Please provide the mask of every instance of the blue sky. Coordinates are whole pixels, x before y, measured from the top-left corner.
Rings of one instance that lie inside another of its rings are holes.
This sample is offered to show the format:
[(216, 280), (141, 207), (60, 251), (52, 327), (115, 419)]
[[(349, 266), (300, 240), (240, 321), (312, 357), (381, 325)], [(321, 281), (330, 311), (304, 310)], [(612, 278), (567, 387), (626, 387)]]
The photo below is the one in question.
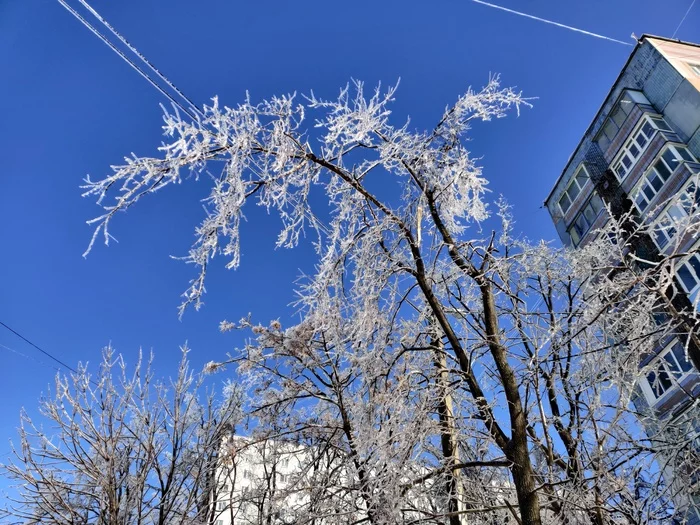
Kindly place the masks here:
[[(112, 230), (120, 242), (107, 248), (99, 244), (87, 260), (81, 257), (92, 232), (84, 222), (99, 212), (93, 201), (81, 198), (79, 186), (87, 173), (98, 179), (127, 154), (153, 155), (161, 140), (161, 96), (53, 0), (0, 0), (0, 247), (0, 319), (73, 366), (79, 361), (98, 362), (101, 347), (110, 342), (132, 361), (139, 348), (156, 351), (156, 374), (173, 374), (178, 360), (178, 347), (188, 340), (194, 366), (222, 357), (240, 341), (235, 334), (219, 335), (217, 325), (223, 319), (236, 320), (250, 312), (260, 321), (292, 315), (293, 280), (312, 263), (308, 246), (295, 251), (274, 250), (276, 222), (257, 209), (250, 209), (244, 230), (242, 268), (226, 272), (221, 261), (212, 267), (204, 309), (178, 320), (176, 309), (192, 269), (168, 256), (186, 254), (202, 212), (198, 201), (204, 189), (191, 182), (170, 190), (119, 217)], [(633, 48), (520, 18), (465, 0), (436, 2), (386, 1), (233, 2), (229, 0), (120, 0), (93, 0), (93, 5), (198, 104), (218, 94), (222, 103), (236, 105), (249, 90), (254, 100), (282, 92), (312, 90), (329, 98), (352, 77), (370, 84), (401, 82), (394, 111), (401, 121), (409, 114), (415, 127), (429, 128), (445, 107), (470, 85), (482, 86), (491, 73), (501, 73), (503, 84), (516, 86), (535, 99), (533, 110), (476, 129), (470, 148), (482, 161), (493, 192), (503, 193), (514, 206), (519, 230), (531, 238), (554, 239), (556, 235), (541, 204)], [(671, 36), (691, 0), (497, 0), (499, 4), (624, 40), (633, 32)], [(5, 458), (22, 406), (33, 412), (42, 393), (55, 374), (47, 359), (7, 331), (0, 329), (0, 457)], [(700, 42), (700, 6), (695, 6), (677, 36), (681, 39)], [(37, 359), (24, 358), (6, 347)]]

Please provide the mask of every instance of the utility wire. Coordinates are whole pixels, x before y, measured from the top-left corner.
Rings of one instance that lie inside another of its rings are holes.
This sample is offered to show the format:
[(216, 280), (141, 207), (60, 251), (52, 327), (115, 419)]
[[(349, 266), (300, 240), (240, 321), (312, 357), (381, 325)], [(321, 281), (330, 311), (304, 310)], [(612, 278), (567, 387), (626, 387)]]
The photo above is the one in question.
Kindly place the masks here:
[(192, 120), (197, 120), (194, 115), (179, 102), (169, 93), (165, 90), (144, 71), (128, 57), (123, 51), (118, 48), (93, 26), (79, 13), (65, 2), (65, 0), (58, 0), (59, 3), (112, 50), (116, 53), (163, 95), (167, 97), (171, 102), (189, 116)]
[[(204, 114), (201, 109), (166, 77), (140, 52), (130, 43), (103, 17), (85, 0), (78, 0), (89, 12), (113, 34), (135, 55), (190, 106), (193, 112), (197, 114), (200, 118), (204, 118)], [(65, 0), (58, 0), (60, 4), (103, 42), (115, 52), (162, 94), (192, 119), (196, 123), (198, 119), (178, 102), (153, 79), (94, 27), (74, 9), (67, 4)], [(329, 234), (328, 228), (318, 219), (305, 209), (304, 214), (309, 220), (311, 224)], [(297, 199), (292, 199), (294, 204), (299, 205)]]
[(15, 349), (1, 343), (0, 342), (0, 347), (10, 352), (25, 358), (43, 366), (46, 366), (60, 372), (60, 368), (57, 367), (38, 360), (31, 356), (23, 353)]
[(84, 0), (77, 0), (114, 35), (133, 53), (145, 64), (163, 81), (176, 93), (189, 104), (189, 105), (200, 117), (204, 117), (204, 114), (200, 108), (155, 67), (142, 53), (138, 51), (135, 47), (89, 4)]
[(674, 39), (679, 30), (682, 25), (686, 19), (688, 15), (694, 6), (697, 0), (693, 0), (677, 27), (672, 36)]
[(634, 44), (602, 35), (567, 25), (543, 18), (535, 16), (511, 9), (498, 5), (481, 0), (471, 0), (472, 2), (496, 9), (527, 18), (566, 29), (586, 35), (624, 45), (631, 46)]
[(48, 357), (61, 366), (66, 369), (76, 374), (79, 374), (75, 369), (50, 353), (44, 350), (21, 334), (0, 320), (0, 325), (8, 330), (43, 354)]

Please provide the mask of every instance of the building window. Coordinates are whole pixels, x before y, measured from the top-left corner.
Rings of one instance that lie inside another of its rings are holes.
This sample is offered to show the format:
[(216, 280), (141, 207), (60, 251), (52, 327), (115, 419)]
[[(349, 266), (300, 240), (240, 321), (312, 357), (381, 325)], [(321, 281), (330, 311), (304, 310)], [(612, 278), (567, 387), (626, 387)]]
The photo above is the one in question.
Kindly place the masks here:
[(623, 125), (627, 117), (633, 108), (635, 103), (650, 104), (641, 92), (626, 90), (618, 102), (609, 115), (595, 139), (603, 152), (607, 149)]
[(624, 179), (645, 151), (657, 130), (670, 131), (667, 125), (663, 119), (655, 117), (644, 117), (641, 124), (624, 145), (614, 161), (611, 164), (614, 172), (620, 181)]
[(647, 209), (654, 198), (663, 187), (680, 163), (687, 161), (692, 161), (693, 157), (685, 147), (677, 145), (673, 145), (666, 148), (652, 165), (635, 190), (632, 191), (633, 199), (638, 211), (643, 212)]
[(688, 65), (693, 72), (696, 76), (700, 77), (700, 64), (694, 63), (688, 63)]
[(285, 475), (281, 473), (278, 472), (277, 475), (279, 481), (283, 483), (286, 482), (287, 479)]
[(222, 511), (226, 510), (228, 506), (226, 501), (218, 501), (216, 506), (216, 510), (218, 511)]
[(590, 199), (580, 212), (577, 215), (569, 229), (569, 233), (574, 244), (574, 245), (578, 245), (583, 237), (589, 230), (604, 207), (601, 199), (598, 194), (594, 192)]
[(692, 370), (692, 366), (686, 356), (686, 352), (681, 342), (676, 340), (660, 353), (658, 357), (650, 366), (645, 377), (648, 388), (648, 392), (651, 396), (652, 402), (656, 402), (682, 381)]
[(284, 468), (288, 467), (289, 461), (289, 459), (287, 458), (282, 458), (280, 462), (280, 466)]
[(223, 525), (223, 520), (219, 520), (221, 519), (215, 521), (215, 525)]
[(663, 250), (674, 238), (677, 232), (679, 222), (683, 220), (686, 215), (681, 205), (677, 201), (660, 214), (660, 218), (655, 225), (652, 236), (659, 250)]
[(680, 264), (676, 270), (676, 274), (681, 285), (687, 294), (691, 302), (697, 310), (698, 306), (698, 297), (700, 290), (700, 254), (694, 253)]
[(660, 215), (653, 228), (652, 236), (658, 248), (662, 250), (672, 241), (677, 234), (679, 223), (700, 209), (700, 193), (697, 189), (695, 182), (690, 182), (679, 194), (681, 195), (665, 210)]
[(589, 179), (588, 174), (583, 164), (576, 172), (569, 185), (559, 200), (559, 205), (562, 213), (566, 213)]
[(244, 470), (243, 475), (244, 479), (252, 479), (252, 473), (248, 470)]
[(657, 130), (668, 132), (674, 132), (667, 123), (662, 117), (647, 117), (652, 123)]
[(693, 450), (700, 452), (700, 420), (697, 413), (685, 412), (669, 423), (682, 440), (686, 440)]

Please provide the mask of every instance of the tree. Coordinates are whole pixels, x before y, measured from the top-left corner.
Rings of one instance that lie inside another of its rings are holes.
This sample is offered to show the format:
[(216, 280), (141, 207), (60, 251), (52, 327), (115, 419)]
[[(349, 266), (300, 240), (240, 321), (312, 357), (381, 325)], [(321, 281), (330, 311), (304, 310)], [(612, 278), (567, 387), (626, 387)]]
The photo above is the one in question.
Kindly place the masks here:
[[(229, 360), (255, 387), (249, 410), (255, 434), (271, 439), (284, 435), (320, 452), (309, 465), (319, 465), (329, 449), (342, 467), (309, 492), (303, 522), (343, 523), (366, 520), (373, 524), (421, 521), (457, 524), (464, 515), (475, 523), (505, 521), (504, 512), (519, 523), (638, 523), (667, 518), (662, 508), (671, 508), (662, 476), (643, 466), (653, 458), (654, 446), (637, 428), (629, 408), (638, 355), (659, 330), (647, 300), (630, 300), (632, 285), (640, 274), (623, 252), (619, 278), (604, 287), (595, 261), (611, 264), (611, 247), (599, 244), (579, 257), (513, 236), (510, 209), (499, 200), (495, 204), (500, 221), (488, 235), (487, 181), (464, 145), (471, 122), (498, 119), (528, 102), (493, 78), (482, 91), (468, 91), (447, 109), (431, 131), (422, 132), (391, 124), (389, 107), (395, 88), (365, 96), (361, 82), (342, 90), (336, 100), (286, 95), (255, 104), (248, 99), (236, 108), (220, 107), (217, 99), (195, 123), (166, 112), (164, 129), (171, 142), (162, 147), (163, 159), (133, 157), (101, 181), (86, 180), (86, 193), (104, 204), (89, 250), (100, 232), (108, 242), (111, 219), (144, 197), (181, 180), (182, 169), (199, 173), (220, 161), (221, 171), (211, 182), (208, 211), (186, 260), (200, 269), (184, 296), (183, 308), (201, 305), (208, 264), (217, 253), (229, 257), (228, 268), (239, 265), (239, 229), (244, 205), (250, 200), (277, 212), (282, 222), (277, 247), (296, 247), (306, 229), (316, 231), (317, 266), (299, 288), (300, 323), (285, 329), (276, 321), (265, 327), (247, 320), (222, 326), (250, 328), (255, 338)], [(663, 488), (640, 495), (639, 486), (654, 479)], [(401, 192), (390, 192), (387, 180), (400, 183)], [(316, 129), (304, 127), (312, 114)], [(614, 333), (625, 349), (608, 336)]]
[(213, 524), (216, 512), (212, 502), (218, 497), (216, 479), (222, 441), (229, 436), (240, 419), (240, 392), (232, 385), (226, 388), (224, 398), (218, 402), (212, 392), (199, 399), (202, 379), (189, 370), (185, 347), (176, 379), (168, 383), (153, 380), (150, 362), (144, 365), (140, 362), (129, 372), (122, 358), (109, 347), (104, 350), (99, 372), (93, 377), (82, 364), (70, 377), (57, 375), (54, 395), (41, 400), (40, 413), (47, 426), (46, 430), (23, 412), (19, 446), (14, 451), (15, 461), (3, 466), (4, 474), (17, 485), (17, 494), (5, 513), (17, 523), (126, 525), (139, 524)]

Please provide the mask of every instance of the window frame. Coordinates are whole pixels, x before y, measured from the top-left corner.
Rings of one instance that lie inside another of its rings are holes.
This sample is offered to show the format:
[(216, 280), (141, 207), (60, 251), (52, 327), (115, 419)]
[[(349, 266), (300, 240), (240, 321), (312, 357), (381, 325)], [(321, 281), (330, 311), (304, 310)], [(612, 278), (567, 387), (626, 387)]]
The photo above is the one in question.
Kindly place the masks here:
[[(678, 232), (675, 226), (676, 223), (688, 217), (693, 213), (700, 211), (700, 189), (697, 177), (692, 177), (676, 195), (676, 196), (659, 214), (652, 224), (651, 231), (651, 237), (658, 249), (662, 251), (673, 242)], [(663, 235), (664, 241), (662, 245), (658, 239)], [(674, 213), (670, 213), (673, 209)]]
[[(691, 361), (686, 358), (686, 353), (682, 343), (678, 338), (673, 338), (654, 358), (654, 359), (641, 370), (641, 379), (640, 384), (647, 400), (650, 406), (653, 407), (659, 404), (670, 396), (673, 392), (677, 391), (684, 380), (690, 375), (697, 372)], [(658, 382), (661, 370), (665, 375), (666, 379), (669, 383), (669, 387), (663, 387), (662, 383)], [(675, 373), (670, 367), (671, 363), (666, 356), (672, 357), (676, 368), (680, 373)], [(664, 389), (661, 393), (657, 395), (657, 389), (662, 386)], [(649, 376), (655, 374), (654, 380), (650, 381)], [(683, 363), (688, 366), (683, 366)]]
[[(673, 270), (678, 282), (687, 295), (697, 312), (700, 298), (700, 252), (698, 252), (698, 245), (695, 245), (691, 251), (692, 253), (681, 261)], [(679, 273), (681, 267), (685, 267), (689, 271), (690, 277), (694, 279), (695, 283), (693, 287), (689, 289), (684, 280), (680, 277)], [(695, 264), (690, 261), (695, 260)]]
[[(591, 229), (593, 225), (600, 216), (603, 210), (605, 210), (605, 205), (599, 194), (594, 190), (574, 218), (574, 219), (568, 226), (567, 231), (571, 239), (574, 246), (578, 246), (583, 238), (586, 236)], [(600, 203), (600, 208), (596, 211), (594, 206), (592, 206), (594, 200), (599, 201)], [(580, 228), (579, 220), (583, 220), (588, 225), (584, 228), (586, 229)], [(590, 209), (593, 213), (590, 218), (586, 213), (589, 208), (591, 205)]]
[[(617, 136), (624, 123), (631, 112), (634, 105), (643, 104), (649, 104), (649, 102), (641, 91), (626, 89), (622, 91), (618, 100), (609, 113), (593, 140), (600, 146), (601, 150), (605, 151)], [(624, 114), (624, 118), (618, 123), (615, 117), (620, 117), (620, 109)], [(608, 128), (611, 123), (616, 130), (611, 134), (609, 133)]]
[(684, 411), (672, 419), (668, 424), (675, 425), (681, 425), (687, 428), (681, 429), (681, 433), (688, 439), (690, 445), (700, 452), (700, 419), (693, 421), (688, 411)]
[[(645, 113), (640, 120), (610, 163), (610, 168), (614, 173), (619, 182), (623, 182), (644, 154), (659, 131), (672, 132), (671, 128), (661, 115)], [(639, 142), (639, 138), (644, 136), (644, 143)], [(649, 131), (645, 130), (647, 126), (651, 129)], [(638, 153), (632, 153), (635, 149)]]
[[(577, 169), (566, 188), (562, 193), (556, 204), (564, 216), (572, 207), (576, 199), (580, 196), (584, 189), (590, 181), (590, 175), (583, 162)], [(562, 205), (562, 201), (565, 196), (569, 201), (569, 203), (565, 210)], [(579, 175), (582, 171), (585, 176), (585, 180), (581, 185), (579, 179)], [(574, 187), (578, 189), (572, 197), (569, 192)]]
[[(630, 198), (640, 215), (644, 214), (650, 207), (658, 195), (663, 189), (671, 178), (679, 166), (687, 162), (694, 162), (692, 154), (685, 145), (677, 143), (667, 143), (659, 152), (655, 158), (651, 161), (647, 170), (629, 193)], [(659, 168), (659, 163), (669, 172), (665, 176)], [(669, 151), (673, 158), (669, 160), (666, 156)], [(683, 155), (682, 151), (685, 151), (690, 160)], [(671, 166), (672, 160), (675, 165)]]

